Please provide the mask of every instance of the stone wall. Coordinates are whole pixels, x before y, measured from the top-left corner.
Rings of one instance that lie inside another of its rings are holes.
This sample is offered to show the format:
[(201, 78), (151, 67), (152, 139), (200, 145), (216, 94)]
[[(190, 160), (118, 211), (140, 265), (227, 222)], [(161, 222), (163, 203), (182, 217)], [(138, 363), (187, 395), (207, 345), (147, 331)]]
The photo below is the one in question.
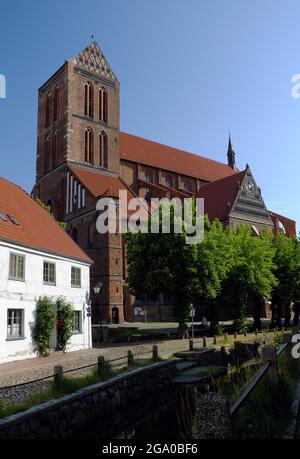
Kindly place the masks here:
[(101, 433), (98, 438), (106, 438), (114, 432), (122, 430), (122, 422), (126, 422), (126, 414), (142, 401), (152, 395), (159, 394), (168, 388), (176, 373), (177, 360), (172, 361), (162, 362), (146, 367), (135, 370), (128, 374), (120, 375), (112, 380), (84, 388), (73, 394), (35, 406), (24, 412), (16, 414), (4, 419), (0, 419), (0, 439), (62, 439), (78, 437), (88, 427), (97, 425), (97, 430)]

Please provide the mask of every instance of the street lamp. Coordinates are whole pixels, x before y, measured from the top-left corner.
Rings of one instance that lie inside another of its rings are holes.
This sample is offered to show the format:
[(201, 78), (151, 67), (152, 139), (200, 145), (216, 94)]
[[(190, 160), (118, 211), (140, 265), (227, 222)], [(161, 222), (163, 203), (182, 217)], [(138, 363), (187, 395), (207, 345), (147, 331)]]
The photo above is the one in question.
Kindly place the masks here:
[[(98, 295), (100, 293), (102, 286), (103, 288), (103, 283), (101, 281), (97, 282), (94, 286), (94, 290), (93, 288), (95, 294)], [(101, 312), (100, 325), (102, 328), (102, 314)]]
[(103, 285), (103, 284), (101, 281), (99, 282), (96, 284), (95, 284), (94, 288), (94, 292), (95, 294), (99, 294), (101, 289)]
[(190, 306), (190, 311), (192, 319), (192, 338), (194, 341), (194, 321), (195, 313), (196, 309), (193, 303), (191, 303)]

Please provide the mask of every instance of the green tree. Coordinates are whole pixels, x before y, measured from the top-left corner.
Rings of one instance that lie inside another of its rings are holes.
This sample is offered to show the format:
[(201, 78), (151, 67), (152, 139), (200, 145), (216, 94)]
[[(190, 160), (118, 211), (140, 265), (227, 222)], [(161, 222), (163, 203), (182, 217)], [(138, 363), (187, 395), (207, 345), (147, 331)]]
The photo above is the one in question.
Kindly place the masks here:
[(65, 352), (68, 343), (70, 339), (73, 334), (74, 324), (74, 309), (72, 303), (63, 297), (58, 298), (56, 305), (57, 307), (57, 322), (56, 320), (57, 328), (57, 349)]
[(45, 296), (38, 299), (36, 306), (35, 315), (35, 321), (32, 334), (38, 350), (41, 355), (47, 355), (49, 352), (49, 345), (50, 337), (54, 329), (56, 316), (54, 310), (54, 304), (52, 300)]
[[(174, 315), (180, 324), (184, 323), (189, 316), (189, 307), (191, 300), (194, 296), (192, 291), (193, 285), (193, 278), (195, 275), (195, 246), (191, 244), (186, 244), (186, 236), (184, 231), (178, 234), (174, 232), (174, 225), (176, 221), (173, 205), (171, 208), (171, 234), (157, 233), (140, 233), (134, 234), (130, 233), (126, 234), (127, 250), (128, 272), (127, 281), (131, 293), (138, 297), (146, 295), (153, 297), (158, 297), (161, 292), (171, 292), (174, 298)], [(149, 227), (153, 218), (159, 219), (161, 225), (162, 208), (158, 215), (149, 220)]]
[(222, 304), (218, 299), (221, 294), (224, 282), (228, 277), (233, 265), (234, 259), (233, 240), (234, 234), (231, 228), (225, 227), (220, 221), (216, 220), (210, 223), (207, 217), (205, 219), (205, 231), (204, 240), (196, 246), (196, 251), (195, 264), (196, 274), (193, 278), (192, 290), (195, 296), (194, 302), (198, 303), (201, 302), (209, 305), (210, 309), (211, 324), (211, 328), (214, 333), (218, 334), (219, 330), (219, 322), (222, 312)]
[[(272, 234), (266, 230), (258, 237), (251, 236), (251, 228), (247, 226), (241, 225), (237, 228), (234, 239), (232, 238), (234, 254), (233, 258), (234, 262), (232, 266), (228, 277), (225, 282), (224, 291), (231, 301), (235, 320), (235, 326), (238, 331), (244, 331), (246, 328), (246, 312), (248, 300), (250, 295), (260, 303), (270, 298), (273, 288), (276, 286), (277, 282), (273, 272), (274, 268), (274, 257), (275, 253), (272, 243)], [(260, 329), (260, 317), (256, 316), (256, 327)]]
[(295, 238), (288, 238), (284, 233), (279, 233), (275, 238), (274, 242), (276, 266), (274, 270), (274, 274), (278, 280), (277, 285), (273, 292), (272, 298), (273, 312), (273, 322), (280, 328), (282, 324), (282, 315), (285, 314), (285, 325), (288, 326), (290, 322), (291, 312), (291, 304), (294, 300), (296, 308), (296, 318), (300, 294), (300, 249), (299, 240)]

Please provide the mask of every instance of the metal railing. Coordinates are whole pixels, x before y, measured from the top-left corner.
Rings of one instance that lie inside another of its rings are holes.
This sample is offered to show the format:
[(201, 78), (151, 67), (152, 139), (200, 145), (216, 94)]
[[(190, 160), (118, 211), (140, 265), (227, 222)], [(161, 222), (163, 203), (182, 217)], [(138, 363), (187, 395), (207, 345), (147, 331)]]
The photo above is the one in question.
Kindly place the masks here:
[(230, 416), (232, 417), (237, 414), (237, 413), (248, 399), (253, 392), (257, 387), (260, 382), (267, 376), (271, 367), (275, 365), (277, 367), (278, 363), (278, 359), (280, 355), (284, 352), (288, 350), (290, 343), (285, 343), (276, 353), (276, 361), (269, 361), (265, 362), (261, 369), (260, 368), (241, 395), (238, 398), (232, 405), (230, 409)]

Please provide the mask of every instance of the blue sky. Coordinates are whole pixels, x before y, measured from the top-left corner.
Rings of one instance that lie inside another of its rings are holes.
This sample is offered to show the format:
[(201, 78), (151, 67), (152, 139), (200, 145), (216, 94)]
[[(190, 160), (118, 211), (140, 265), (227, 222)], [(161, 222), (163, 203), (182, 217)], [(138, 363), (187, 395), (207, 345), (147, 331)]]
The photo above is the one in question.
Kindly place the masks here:
[(0, 73), (5, 75), (7, 83), (7, 99), (0, 99), (0, 146), (1, 162), (0, 175), (18, 183), (30, 192), (34, 183), (35, 171), (37, 105), (37, 89), (65, 60), (74, 56), (89, 44), (91, 33), (95, 36), (121, 83), (121, 128), (125, 131), (225, 162), (229, 129), (230, 129), (239, 169), (249, 163), (266, 202), (270, 209), (295, 219), (300, 224), (299, 180), (300, 160), (300, 100), (291, 97), (291, 76), (300, 72), (300, 0), (88, 0), (84, 1), (72, 0), (0, 0)]

